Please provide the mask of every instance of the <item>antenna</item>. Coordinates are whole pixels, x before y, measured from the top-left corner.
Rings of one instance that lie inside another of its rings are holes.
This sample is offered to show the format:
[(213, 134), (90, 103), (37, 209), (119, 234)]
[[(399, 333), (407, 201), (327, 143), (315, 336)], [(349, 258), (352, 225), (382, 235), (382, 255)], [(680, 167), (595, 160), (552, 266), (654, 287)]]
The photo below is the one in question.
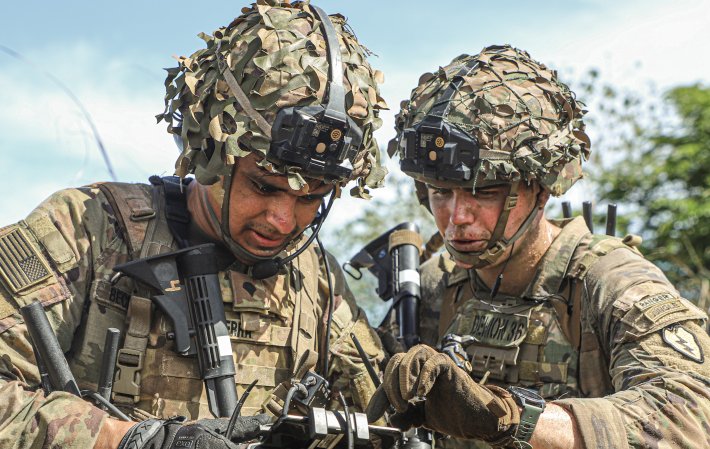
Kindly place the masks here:
[(107, 151), (90, 114), (75, 94), (61, 81), (49, 72), (40, 68), (17, 52), (5, 46), (0, 44), (0, 50), (33, 68), (37, 68), (40, 72), (48, 78), (66, 94), (75, 104), (79, 109), (90, 128), (100, 152), (103, 158), (110, 176), (113, 181), (118, 180), (112, 165)]

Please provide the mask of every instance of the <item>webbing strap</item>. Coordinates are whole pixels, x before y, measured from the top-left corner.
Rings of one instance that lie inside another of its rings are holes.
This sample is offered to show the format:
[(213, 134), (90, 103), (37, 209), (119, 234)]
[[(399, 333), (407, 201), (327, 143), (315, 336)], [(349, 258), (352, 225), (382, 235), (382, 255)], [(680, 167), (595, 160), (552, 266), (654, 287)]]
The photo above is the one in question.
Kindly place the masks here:
[(132, 405), (140, 401), (140, 387), (141, 379), (140, 372), (143, 366), (143, 361), (148, 341), (152, 316), (151, 299), (136, 296), (131, 296), (127, 314), (128, 326), (123, 348), (119, 350), (116, 363), (116, 372), (113, 390), (113, 401), (120, 405)]
[(423, 241), (421, 235), (417, 232), (412, 230), (406, 229), (403, 229), (392, 232), (389, 237), (389, 251), (399, 246), (406, 244), (410, 244), (415, 246), (418, 250), (420, 255), (422, 254), (422, 249)]
[(225, 61), (224, 57), (221, 52), (221, 41), (218, 40), (218, 45), (215, 53), (218, 63), (218, 67), (220, 72), (224, 78), (232, 94), (237, 100), (237, 102), (242, 109), (257, 125), (267, 139), (271, 140), (271, 125), (265, 120), (263, 116), (254, 109), (249, 99), (231, 72), (228, 61)]
[(193, 178), (186, 178), (182, 180), (179, 177), (173, 176), (162, 177), (152, 176), (149, 181), (154, 185), (162, 185), (164, 191), (165, 209), (164, 207), (165, 215), (169, 228), (180, 248), (184, 248), (189, 245), (188, 238), (188, 229), (191, 217), (187, 207), (187, 187)]

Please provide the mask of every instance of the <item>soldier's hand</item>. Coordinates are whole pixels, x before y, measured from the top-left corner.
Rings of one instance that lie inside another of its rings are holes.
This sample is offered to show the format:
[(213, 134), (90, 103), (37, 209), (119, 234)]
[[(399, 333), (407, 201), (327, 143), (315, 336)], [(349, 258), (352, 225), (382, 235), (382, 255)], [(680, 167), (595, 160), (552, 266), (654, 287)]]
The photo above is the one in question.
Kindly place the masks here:
[(261, 426), (270, 423), (271, 419), (267, 414), (245, 417), (239, 417), (229, 439), (227, 433), (229, 420), (225, 418), (215, 419), (205, 419), (197, 421), (185, 422), (183, 417), (166, 420), (148, 420), (137, 424), (128, 432), (119, 445), (117, 449), (165, 449), (188, 448), (223, 449), (236, 449), (240, 443), (254, 439), (262, 434)]
[(520, 419), (518, 407), (509, 393), (504, 389), (493, 386), (481, 386), (447, 356), (425, 345), (417, 345), (404, 354), (394, 355), (386, 368), (383, 383), (376, 392), (367, 409), (368, 420), (379, 419), (391, 403), (397, 413), (390, 417), (392, 424), (403, 429), (421, 425), (436, 431), (459, 438), (480, 439), (491, 442), (500, 441), (513, 433)]

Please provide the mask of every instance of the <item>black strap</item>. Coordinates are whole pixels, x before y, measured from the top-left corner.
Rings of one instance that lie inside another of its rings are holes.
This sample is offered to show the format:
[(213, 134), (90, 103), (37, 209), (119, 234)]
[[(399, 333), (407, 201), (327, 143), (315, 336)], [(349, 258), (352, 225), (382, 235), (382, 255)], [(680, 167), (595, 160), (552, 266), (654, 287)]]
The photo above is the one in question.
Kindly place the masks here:
[(477, 67), (479, 60), (476, 58), (472, 58), (456, 73), (447, 87), (438, 99), (428, 114), (429, 116), (445, 118), (448, 112), (452, 98), (460, 88), (464, 81), (464, 77), (473, 71)]
[(152, 185), (163, 187), (165, 202), (165, 214), (169, 229), (181, 248), (189, 247), (189, 225), (191, 217), (187, 207), (187, 186), (194, 180), (191, 178), (185, 178), (181, 179), (176, 176), (169, 176), (161, 177), (152, 175), (149, 179)]

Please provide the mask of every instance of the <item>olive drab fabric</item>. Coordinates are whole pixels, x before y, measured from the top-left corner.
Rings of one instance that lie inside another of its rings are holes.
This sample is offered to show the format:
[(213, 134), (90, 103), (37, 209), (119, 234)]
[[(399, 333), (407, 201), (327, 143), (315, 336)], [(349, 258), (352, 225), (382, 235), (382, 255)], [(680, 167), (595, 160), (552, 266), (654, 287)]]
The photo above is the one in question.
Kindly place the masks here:
[[(586, 447), (616, 448), (633, 447), (664, 447), (662, 441), (674, 442), (671, 447), (704, 447), (708, 445), (707, 418), (710, 414), (710, 339), (701, 326), (707, 315), (681, 297), (657, 267), (646, 261), (636, 249), (617, 238), (590, 234), (580, 217), (559, 223), (564, 227), (538, 266), (534, 280), (522, 297), (490, 296), (490, 289), (475, 274), (456, 266), (447, 254), (441, 255), (422, 265), (422, 306), (420, 312), (423, 336), (437, 335), (423, 342), (434, 346), (447, 332), (474, 336), (477, 342), (467, 348), (477, 380), (487, 374), (487, 383), (501, 386), (514, 384), (534, 389), (548, 400), (569, 409), (577, 420)], [(438, 446), (449, 448), (487, 448), (486, 444), (478, 441), (447, 439), (437, 442)], [(441, 315), (438, 323), (429, 318), (433, 310)]]
[[(114, 274), (112, 267), (144, 254), (148, 256), (176, 248), (165, 222), (161, 187), (109, 183), (59, 191), (43, 202), (23, 221), (0, 230), (0, 271), (17, 280), (12, 286), (3, 278), (0, 284), (0, 415), (4, 417), (0, 433), (0, 447), (33, 447), (33, 441), (43, 441), (51, 447), (91, 447), (106, 414), (81, 399), (59, 391), (45, 398), (41, 390), (35, 391), (39, 381), (31, 346), (17, 307), (40, 299), (81, 388), (96, 388), (106, 328), (117, 327), (126, 337), (122, 343), (114, 389), (114, 402), (138, 420), (153, 416), (164, 418), (178, 414), (193, 419), (210, 417), (196, 358), (181, 357), (173, 351), (170, 321), (146, 299), (147, 292), (125, 276), (113, 285), (109, 281)], [(274, 412), (284, 398), (275, 396), (299, 369), (298, 363), (323, 349), (328, 294), (322, 255), (311, 247), (275, 276), (259, 282), (237, 271), (227, 270), (219, 274), (237, 370), (236, 382), (239, 395), (256, 378), (257, 385), (247, 401), (243, 413), (253, 414), (263, 409)], [(374, 364), (382, 358), (379, 340), (369, 326), (363, 311), (357, 307), (336, 261), (332, 258), (335, 310), (331, 335), (331, 362), (329, 375), (333, 388), (342, 392), (356, 408), (363, 409), (375, 389), (349, 335), (356, 333)], [(10, 253), (19, 255), (16, 261), (7, 257)]]

